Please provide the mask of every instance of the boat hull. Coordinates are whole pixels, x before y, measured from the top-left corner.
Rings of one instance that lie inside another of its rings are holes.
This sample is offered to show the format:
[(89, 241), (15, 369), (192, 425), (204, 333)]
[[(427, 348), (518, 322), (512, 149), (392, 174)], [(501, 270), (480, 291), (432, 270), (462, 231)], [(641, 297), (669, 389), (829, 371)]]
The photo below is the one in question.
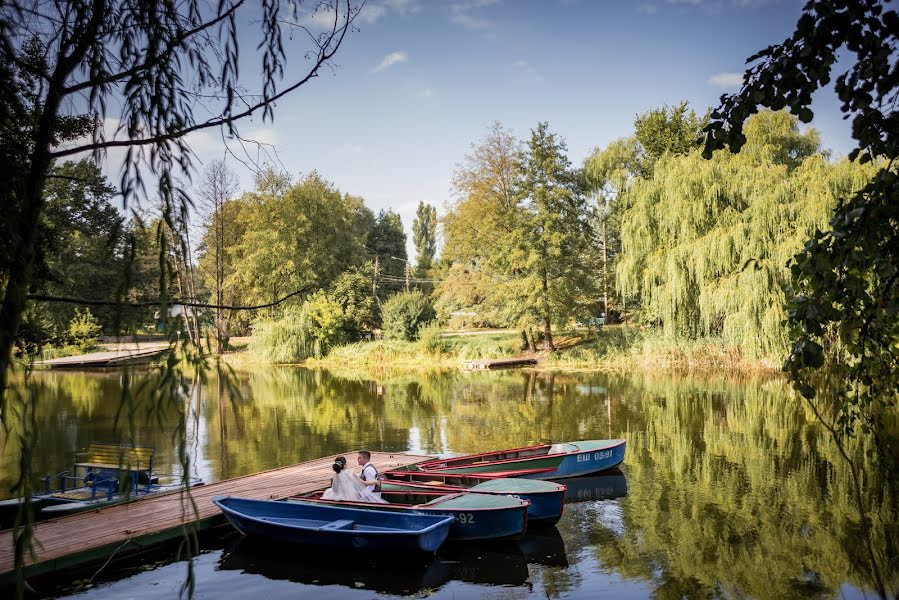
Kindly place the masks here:
[[(528, 481), (519, 483), (513, 480), (480, 476), (424, 474), (396, 472), (389, 472), (385, 474), (388, 479), (381, 483), (384, 491), (438, 491), (446, 493), (454, 493), (475, 492), (481, 494), (506, 495), (528, 501), (527, 521), (529, 525), (541, 524), (547, 525), (556, 523), (561, 517), (564, 509), (566, 486), (547, 483), (543, 484), (547, 489), (540, 491), (528, 491), (527, 487), (532, 487), (539, 482)], [(441, 482), (437, 485), (429, 478)], [(487, 485), (492, 489), (484, 489)]]
[(528, 505), (525, 501), (512, 506), (497, 508), (480, 508), (476, 506), (458, 507), (430, 507), (423, 505), (385, 504), (324, 500), (316, 498), (291, 498), (287, 502), (328, 504), (340, 506), (365, 508), (373, 510), (396, 511), (437, 516), (450, 516), (454, 519), (449, 531), (449, 540), (458, 541), (492, 540), (501, 539), (515, 539), (522, 536), (526, 528), (528, 520)]
[[(386, 511), (376, 513), (370, 510), (334, 506), (299, 504), (284, 502), (215, 497), (213, 501), (222, 511), (230, 523), (244, 535), (280, 542), (312, 546), (334, 550), (371, 552), (384, 551), (404, 553), (423, 553), (433, 555), (446, 539), (452, 522), (451, 518), (435, 518), (425, 515)], [(350, 523), (353, 528), (348, 528), (345, 523)]]
[[(561, 454), (547, 454), (465, 464), (464, 461), (475, 457), (461, 457), (425, 463), (419, 467), (424, 471), (429, 472), (451, 474), (477, 473), (481, 474), (500, 473), (506, 476), (549, 480), (561, 479), (596, 474), (616, 467), (624, 461), (626, 444), (625, 440), (618, 440), (614, 443), (601, 447), (589, 447)], [(575, 442), (571, 445), (584, 444), (594, 444), (598, 442)]]

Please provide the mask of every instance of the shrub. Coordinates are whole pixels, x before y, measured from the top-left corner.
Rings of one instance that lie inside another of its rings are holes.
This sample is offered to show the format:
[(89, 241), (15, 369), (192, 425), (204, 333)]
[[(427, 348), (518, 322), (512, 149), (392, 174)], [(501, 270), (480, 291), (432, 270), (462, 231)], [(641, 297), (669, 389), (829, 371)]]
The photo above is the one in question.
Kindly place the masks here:
[(71, 343), (76, 346), (83, 352), (87, 352), (97, 347), (98, 343), (98, 338), (101, 331), (101, 327), (98, 320), (92, 314), (88, 308), (83, 311), (76, 309), (75, 315), (69, 324), (69, 328), (68, 332)]
[(431, 354), (440, 354), (444, 353), (449, 349), (449, 345), (442, 334), (442, 330), (437, 321), (432, 321), (419, 327), (418, 336), (419, 344), (424, 351)]
[(311, 356), (316, 356), (320, 350), (313, 335), (311, 323), (302, 307), (292, 307), (285, 310), (284, 314), (279, 319), (262, 319), (255, 322), (253, 326), (253, 333), (249, 346), (250, 351), (259, 358), (274, 363), (297, 363)]
[(427, 298), (419, 290), (408, 292), (401, 292), (389, 297), (382, 307), (382, 326), (385, 339), (397, 339), (409, 341), (416, 340), (421, 326), (434, 319), (436, 313)]

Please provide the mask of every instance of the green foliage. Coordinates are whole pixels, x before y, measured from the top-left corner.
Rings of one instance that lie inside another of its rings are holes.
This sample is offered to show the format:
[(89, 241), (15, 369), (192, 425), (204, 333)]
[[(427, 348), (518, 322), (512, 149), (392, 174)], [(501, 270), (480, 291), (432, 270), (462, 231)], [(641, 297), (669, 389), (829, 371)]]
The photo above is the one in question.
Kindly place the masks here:
[(341, 195), (333, 186), (313, 171), (301, 181), (293, 185), (284, 177), (271, 173), (259, 179), (256, 192), (244, 196), (239, 214), (245, 228), (238, 242), (226, 249), (234, 268), (225, 279), (225, 287), (239, 289), (241, 297), (250, 302), (270, 301), (313, 282), (326, 289), (343, 271), (364, 261), (365, 251), (357, 230), (358, 213), (362, 207), (355, 198)]
[(441, 257), (450, 265), (445, 276), (434, 293), (442, 318), (449, 319), (451, 312), (476, 313), (463, 319), (474, 324), (515, 326), (533, 322), (533, 316), (523, 289), (516, 278), (509, 277), (514, 272), (511, 250), (517, 242), (517, 229), (520, 213), (514, 193), (520, 175), (521, 143), (498, 123), (494, 123), (486, 137), (473, 145), (471, 151), (454, 175), (453, 186), (458, 200), (450, 207), (442, 221), (445, 241)]
[(812, 120), (811, 99), (817, 90), (830, 84), (837, 61), (848, 68), (836, 78), (834, 88), (846, 118), (852, 118), (852, 135), (858, 144), (849, 157), (863, 163), (881, 158), (867, 184), (840, 191), (841, 200), (829, 222), (808, 236), (808, 240), (791, 265), (794, 289), (788, 300), (792, 348), (784, 367), (797, 390), (809, 400), (818, 394), (818, 371), (826, 364), (825, 357), (831, 357), (840, 370), (840, 386), (835, 395), (840, 408), (836, 420), (836, 433), (850, 434), (858, 427), (875, 435), (881, 457), (896, 468), (896, 439), (885, 433), (882, 421), (885, 409), (895, 405), (899, 378), (899, 183), (894, 162), (899, 156), (899, 113), (896, 106), (899, 78), (896, 64), (899, 51), (899, 13), (874, 0), (814, 0), (807, 3), (792, 35), (780, 44), (770, 46), (748, 59), (750, 65), (739, 93), (723, 97), (707, 130), (705, 157), (711, 156), (714, 150), (727, 146), (738, 152), (747, 142), (748, 117), (763, 107), (778, 109), (787, 107), (804, 122)]
[(444, 219), (445, 244), (442, 256), (452, 263), (446, 278), (435, 292), (442, 316), (454, 312), (474, 312), (476, 322), (526, 328), (541, 325), (551, 346), (551, 328), (553, 324), (563, 324), (586, 311), (594, 299), (597, 251), (580, 177), (567, 160), (565, 143), (548, 131), (548, 125), (542, 122), (533, 132), (526, 151), (522, 152), (521, 143), (496, 123), (486, 138), (475, 146), (455, 176), (453, 184), (460, 199), (451, 207)]
[(436, 207), (420, 201), (416, 213), (416, 217), (413, 223), (413, 239), (416, 250), (416, 275), (425, 277), (433, 264), (437, 249), (437, 220)]
[(350, 269), (339, 276), (332, 286), (329, 295), (341, 308), (344, 314), (343, 327), (346, 337), (350, 340), (357, 340), (374, 329), (378, 321), (378, 308), (372, 294), (371, 283), (373, 275), (371, 263), (366, 263), (362, 267)]
[(289, 364), (298, 363), (310, 357), (322, 355), (322, 351), (315, 334), (315, 326), (304, 307), (288, 307), (279, 319), (260, 319), (253, 323), (253, 331), (248, 350), (261, 360), (277, 364)]
[(92, 314), (90, 310), (86, 308), (83, 312), (79, 309), (75, 309), (75, 315), (69, 323), (68, 332), (68, 336), (72, 343), (80, 348), (83, 352), (87, 352), (97, 347), (98, 343), (98, 338), (101, 332), (101, 327), (99, 322)]
[(831, 166), (821, 154), (806, 156), (792, 153), (799, 162), (795, 168), (776, 162), (788, 152), (774, 145), (779, 139), (788, 148), (809, 148), (817, 139), (815, 132), (800, 133), (795, 118), (781, 113), (765, 112), (754, 117), (745, 153), (737, 155), (719, 151), (710, 161), (703, 160), (697, 150), (686, 156), (666, 156), (658, 161), (652, 178), (638, 181), (629, 192), (629, 205), (622, 222), (623, 254), (617, 268), (618, 284), (623, 294), (640, 296), (642, 321), (661, 324), (669, 338), (693, 339), (705, 336), (719, 336), (728, 344), (739, 347), (751, 357), (783, 357), (787, 346), (783, 304), (791, 278), (786, 263), (808, 237), (827, 223), (840, 194), (863, 184), (871, 172), (846, 162)]
[[(38, 280), (35, 291), (50, 295), (93, 299), (112, 299), (125, 292), (128, 239), (123, 218), (112, 202), (116, 191), (91, 159), (75, 162), (66, 162), (54, 168), (44, 190), (45, 205), (38, 233), (35, 275)], [(30, 313), (41, 312), (44, 316), (38, 319), (30, 319), (31, 326), (19, 334), (38, 344), (63, 338), (70, 321), (75, 315), (74, 305), (65, 303), (42, 303), (29, 309)], [(95, 308), (94, 315), (104, 329), (113, 334), (123, 320), (123, 309), (103, 306)], [(37, 331), (33, 325), (39, 322), (45, 326)]]
[(442, 329), (438, 322), (435, 320), (424, 324), (419, 327), (417, 339), (419, 344), (424, 351), (430, 354), (440, 354), (444, 353), (448, 350), (449, 346), (443, 336)]
[(688, 153), (699, 145), (701, 141), (703, 128), (708, 121), (708, 117), (698, 117), (693, 110), (688, 110), (688, 103), (685, 101), (674, 107), (666, 106), (645, 112), (635, 119), (635, 137), (641, 151), (635, 164), (638, 174), (644, 177), (651, 177), (656, 162), (666, 154), (684, 155)]
[(367, 249), (378, 256), (379, 296), (383, 301), (390, 290), (398, 290), (403, 288), (407, 264), (406, 237), (400, 216), (391, 210), (380, 210), (376, 218), (374, 226), (368, 236), (365, 245)]
[(526, 282), (528, 300), (543, 325), (549, 348), (553, 350), (551, 323), (563, 324), (585, 312), (585, 306), (595, 295), (596, 251), (594, 232), (588, 222), (588, 212), (578, 176), (571, 167), (566, 155), (567, 145), (548, 129), (548, 123), (540, 123), (533, 131), (521, 163), (521, 177), (516, 190), (519, 203), (523, 210), (518, 220), (517, 243), (513, 251), (512, 264)]
[(614, 140), (604, 149), (597, 148), (585, 161), (584, 170), (585, 188), (594, 195), (597, 204), (593, 208), (593, 225), (597, 235), (601, 253), (601, 289), (607, 323), (612, 321), (610, 310), (620, 311), (624, 303), (613, 299), (616, 286), (614, 274), (617, 259), (621, 251), (620, 231), (622, 214), (627, 207), (625, 203), (627, 197), (626, 193), (634, 182), (639, 171), (639, 162), (640, 147), (635, 137)]
[(413, 341), (417, 339), (420, 327), (432, 320), (436, 316), (428, 298), (418, 290), (407, 292), (400, 292), (390, 297), (382, 306), (382, 324), (384, 339)]

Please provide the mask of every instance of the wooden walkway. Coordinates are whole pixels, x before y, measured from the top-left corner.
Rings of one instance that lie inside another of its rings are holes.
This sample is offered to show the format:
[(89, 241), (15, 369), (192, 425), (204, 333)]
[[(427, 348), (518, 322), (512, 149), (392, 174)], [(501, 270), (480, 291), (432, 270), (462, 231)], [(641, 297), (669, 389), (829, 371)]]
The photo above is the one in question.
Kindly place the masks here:
[(538, 362), (536, 358), (509, 358), (507, 359), (488, 359), (468, 360), (462, 361), (462, 368), (468, 370), (485, 370), (523, 367), (536, 365)]
[[(181, 525), (194, 520), (189, 507), (183, 507), (180, 492), (171, 492), (35, 524), (35, 538), (40, 544), (36, 552), (36, 560), (27, 559), (27, 576), (44, 573), (105, 557), (118, 549), (117, 556), (181, 535)], [(214, 496), (231, 495), (257, 499), (279, 499), (328, 487), (335, 455), (285, 467), (196, 487), (191, 491), (199, 512), (199, 528), (208, 527), (222, 512), (211, 502)], [(371, 460), (381, 471), (433, 459), (428, 456), (373, 452)], [(8, 580), (14, 568), (14, 554), (12, 530), (0, 531), (0, 582)]]
[(103, 352), (96, 352), (35, 362), (35, 365), (51, 368), (70, 368), (74, 369), (89, 368), (115, 367), (133, 364), (147, 363), (170, 348), (166, 342), (153, 344), (135, 345), (131, 349), (127, 347)]

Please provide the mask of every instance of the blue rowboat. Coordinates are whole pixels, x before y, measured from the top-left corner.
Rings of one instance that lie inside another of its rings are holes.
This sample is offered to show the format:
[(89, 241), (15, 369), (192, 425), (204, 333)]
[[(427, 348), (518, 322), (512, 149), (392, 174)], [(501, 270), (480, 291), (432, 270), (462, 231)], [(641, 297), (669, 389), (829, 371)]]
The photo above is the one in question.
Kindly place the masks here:
[(423, 490), (414, 492), (400, 491), (384, 491), (381, 497), (389, 502), (385, 504), (345, 501), (323, 500), (320, 493), (290, 498), (289, 502), (324, 504), (379, 510), (396, 511), (454, 517), (448, 539), (457, 541), (488, 540), (520, 537), (524, 533), (527, 523), (528, 501), (508, 496), (472, 493), (458, 493), (432, 492)]
[(510, 495), (530, 502), (528, 509), (528, 524), (554, 524), (560, 519), (563, 512), (566, 486), (555, 482), (518, 478), (500, 478), (482, 475), (442, 474), (434, 472), (390, 471), (385, 473), (386, 480), (381, 483), (382, 491), (412, 491), (423, 490), (440, 491), (446, 493), (472, 492), (499, 495)]
[(589, 440), (564, 443), (548, 444), (428, 461), (417, 466), (423, 471), (442, 473), (488, 473), (510, 477), (519, 477), (539, 479), (556, 479), (582, 476), (601, 472), (615, 467), (622, 463), (624, 459), (626, 441), (622, 439), (613, 440)]
[(217, 496), (212, 499), (234, 527), (244, 534), (278, 541), (312, 545), (342, 550), (407, 552), (433, 554), (446, 539), (453, 519), (449, 517), (406, 512), (376, 511), (336, 506), (247, 499)]

